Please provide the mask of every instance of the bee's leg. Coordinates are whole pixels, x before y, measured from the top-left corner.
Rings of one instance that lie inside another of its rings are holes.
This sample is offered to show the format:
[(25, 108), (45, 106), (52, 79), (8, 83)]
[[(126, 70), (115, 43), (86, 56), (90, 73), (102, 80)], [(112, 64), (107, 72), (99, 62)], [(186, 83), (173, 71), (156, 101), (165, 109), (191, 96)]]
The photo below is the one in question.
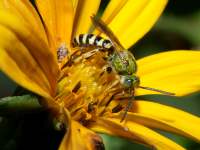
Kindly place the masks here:
[[(72, 54), (67, 62), (62, 68), (66, 67), (67, 66), (71, 66), (74, 62), (78, 62), (84, 59), (87, 59), (92, 56), (96, 53), (100, 51), (102, 52), (107, 51), (107, 49), (100, 47), (93, 49), (92, 49), (89, 51), (88, 52), (84, 50), (89, 46), (82, 46), (78, 48), (80, 48), (80, 49), (76, 51)], [(81, 53), (79, 54), (77, 56), (77, 53)]]
[(76, 60), (73, 61), (75, 62), (79, 62), (80, 60), (87, 59), (91, 57), (98, 52), (103, 51), (101, 50), (105, 48), (98, 47), (98, 48), (93, 49), (87, 52), (82, 51), (81, 55), (79, 57), (78, 56)]
[(96, 52), (100, 51), (97, 49), (95, 49), (88, 52), (82, 53), (80, 55), (73, 59), (73, 63), (77, 63), (85, 59), (89, 59), (91, 57), (95, 54), (96, 54)]
[(100, 50), (97, 48), (90, 51), (86, 52), (84, 50), (85, 47), (80, 47), (80, 49), (75, 51), (76, 52), (72, 53), (69, 59), (62, 68), (67, 67), (65, 66), (70, 66), (74, 63), (78, 62), (84, 59), (86, 59), (92, 56), (97, 52)]
[[(119, 88), (119, 93), (118, 91), (115, 95), (114, 93), (113, 99), (117, 100), (122, 101), (132, 98), (132, 96), (128, 96), (124, 95), (124, 92), (121, 92), (123, 89), (120, 90)], [(119, 105), (121, 105), (120, 103)], [(124, 107), (123, 106), (123, 108), (124, 108)]]
[(64, 67), (71, 66), (74, 62), (74, 61), (77, 57), (81, 55), (82, 54), (77, 54), (81, 52), (78, 50), (71, 54), (70, 58), (69, 56), (69, 60), (64, 64), (66, 65), (62, 65), (64, 66), (60, 69), (66, 68)]
[[(118, 92), (122, 90), (120, 90), (116, 92), (112, 97), (109, 102), (110, 103), (113, 99), (121, 101), (122, 100), (127, 100), (128, 98), (128, 100), (132, 99), (133, 96), (124, 96), (124, 92)], [(119, 104), (114, 107), (113, 106), (112, 113), (117, 113), (121, 111), (126, 107), (124, 107), (123, 103), (119, 103)], [(131, 107), (129, 103), (127, 106), (126, 109), (130, 110), (129, 109), (131, 108), (127, 108), (128, 107), (130, 106)], [(127, 117), (126, 116), (126, 114), (124, 114), (122, 119), (123, 119), (122, 122), (124, 119), (123, 118)], [(132, 102), (131, 100), (130, 102)]]
[(98, 49), (94, 49), (88, 52), (83, 53), (78, 57), (76, 57), (78, 58), (74, 60), (74, 62), (78, 62), (84, 59), (87, 59), (91, 57), (99, 51)]
[(86, 45), (84, 45), (78, 48), (81, 48), (78, 50), (82, 53), (85, 53), (86, 52), (85, 49), (89, 46)]
[(121, 122), (123, 122), (126, 117), (128, 112), (131, 108), (133, 103), (134, 98), (135, 100), (134, 94), (135, 93), (130, 90), (132, 89), (129, 89), (129, 91), (130, 97), (129, 97), (127, 106), (125, 108), (124, 113), (120, 121)]
[(120, 112), (123, 108), (122, 104), (120, 103), (113, 108), (112, 109), (112, 113), (116, 113)]
[(128, 101), (128, 103), (126, 107), (125, 108), (124, 113), (120, 121), (121, 122), (123, 122), (126, 117), (128, 112), (132, 106), (133, 101), (132, 103), (133, 99), (134, 101), (134, 96), (130, 97), (130, 99)]

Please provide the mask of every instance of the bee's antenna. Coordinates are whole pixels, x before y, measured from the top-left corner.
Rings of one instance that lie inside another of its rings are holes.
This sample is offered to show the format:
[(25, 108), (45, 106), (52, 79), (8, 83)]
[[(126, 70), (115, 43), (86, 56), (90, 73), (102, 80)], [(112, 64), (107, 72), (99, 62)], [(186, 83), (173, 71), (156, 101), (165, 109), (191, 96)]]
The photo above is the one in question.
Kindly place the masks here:
[(172, 96), (176, 94), (174, 93), (173, 93), (165, 91), (162, 90), (149, 87), (138, 86), (138, 88), (140, 88), (152, 91), (158, 92), (162, 94)]

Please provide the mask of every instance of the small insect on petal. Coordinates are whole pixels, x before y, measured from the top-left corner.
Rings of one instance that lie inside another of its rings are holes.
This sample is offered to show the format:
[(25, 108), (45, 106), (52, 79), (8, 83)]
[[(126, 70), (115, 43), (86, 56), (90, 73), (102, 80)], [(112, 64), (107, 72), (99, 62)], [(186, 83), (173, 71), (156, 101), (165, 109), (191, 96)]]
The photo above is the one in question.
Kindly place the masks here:
[(62, 61), (68, 54), (69, 53), (65, 43), (62, 43), (58, 49), (57, 52), (57, 59), (60, 64)]

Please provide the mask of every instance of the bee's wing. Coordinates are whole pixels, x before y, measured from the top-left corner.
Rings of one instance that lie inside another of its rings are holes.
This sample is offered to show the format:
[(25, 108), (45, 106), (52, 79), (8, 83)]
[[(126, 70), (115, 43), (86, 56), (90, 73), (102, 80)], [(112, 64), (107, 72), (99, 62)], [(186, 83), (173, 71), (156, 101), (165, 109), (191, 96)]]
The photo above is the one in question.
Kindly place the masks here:
[(91, 15), (91, 19), (94, 25), (102, 32), (106, 34), (111, 41), (116, 51), (117, 50), (118, 52), (124, 50), (124, 48), (119, 41), (112, 31), (107, 26), (102, 20), (97, 18), (97, 17), (93, 15), (92, 17)]

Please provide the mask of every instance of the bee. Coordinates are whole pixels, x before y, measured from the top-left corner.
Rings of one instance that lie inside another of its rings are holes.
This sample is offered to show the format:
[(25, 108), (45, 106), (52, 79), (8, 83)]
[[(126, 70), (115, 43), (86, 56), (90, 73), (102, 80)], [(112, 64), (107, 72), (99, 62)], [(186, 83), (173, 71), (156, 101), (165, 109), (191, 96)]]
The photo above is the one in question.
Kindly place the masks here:
[(132, 106), (132, 102), (134, 99), (134, 92), (136, 88), (140, 88), (144, 89), (158, 92), (167, 95), (174, 95), (174, 93), (172, 93), (153, 88), (140, 86), (140, 80), (138, 76), (136, 74), (137, 70), (137, 66), (136, 61), (132, 53), (124, 48), (120, 42), (111, 30), (111, 29), (107, 27), (105, 23), (101, 20), (94, 16), (92, 16), (91, 19), (94, 25), (98, 29), (108, 37), (110, 39), (105, 39), (102, 37), (97, 35), (91, 34), (81, 34), (75, 37), (73, 41), (73, 46), (76, 47), (87, 47), (92, 46), (96, 47), (99, 51), (105, 51), (105, 50), (110, 52), (107, 59), (109, 65), (107, 69), (110, 73), (111, 68), (119, 77), (119, 81), (124, 91), (128, 92), (128, 98), (129, 98), (127, 106), (125, 108), (124, 113), (122, 117), (120, 122), (122, 122), (125, 118), (127, 114), (127, 113)]

